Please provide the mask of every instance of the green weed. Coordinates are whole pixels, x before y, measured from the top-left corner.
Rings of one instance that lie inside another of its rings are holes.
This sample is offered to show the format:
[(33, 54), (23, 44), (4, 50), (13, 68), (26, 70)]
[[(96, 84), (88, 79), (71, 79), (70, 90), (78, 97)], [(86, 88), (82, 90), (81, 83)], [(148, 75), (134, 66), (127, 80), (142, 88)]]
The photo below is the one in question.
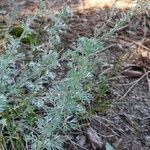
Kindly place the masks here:
[(96, 85), (95, 86), (97, 90), (96, 91), (96, 95), (95, 93), (94, 99), (90, 107), (88, 112), (91, 114), (100, 113), (106, 113), (110, 107), (111, 105), (111, 99), (110, 101), (108, 96), (107, 98), (107, 94), (109, 90), (109, 89), (107, 85), (106, 80), (104, 77), (100, 77), (100, 80), (98, 84)]
[[(33, 45), (37, 45), (39, 43), (38, 36), (36, 34), (32, 33), (29, 33), (26, 35), (22, 38), (21, 38), (20, 42), (25, 43), (23, 44)], [(23, 27), (19, 26), (15, 26), (17, 27), (12, 27), (12, 28), (9, 33), (9, 34), (15, 38), (20, 38), (24, 31)]]
[(22, 34), (24, 31), (23, 27), (20, 26), (16, 26), (11, 28), (9, 33), (11, 34), (9, 35), (15, 36), (13, 37), (19, 38)]

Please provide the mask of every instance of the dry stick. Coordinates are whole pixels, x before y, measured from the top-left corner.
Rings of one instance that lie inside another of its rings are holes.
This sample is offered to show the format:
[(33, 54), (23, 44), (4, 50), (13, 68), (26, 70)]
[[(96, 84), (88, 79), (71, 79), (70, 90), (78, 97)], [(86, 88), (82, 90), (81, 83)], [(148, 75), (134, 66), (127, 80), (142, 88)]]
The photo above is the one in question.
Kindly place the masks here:
[(126, 76), (114, 76), (116, 77), (111, 77), (107, 79), (109, 81), (119, 79), (126, 78)]
[(75, 142), (71, 140), (70, 142), (73, 144), (74, 144), (74, 147), (76, 145), (77, 146), (84, 150), (89, 150), (83, 147), (77, 143), (75, 143)]
[[(99, 50), (89, 56), (94, 56), (107, 50), (113, 47), (118, 46), (118, 44), (112, 44), (106, 47), (101, 50)], [(142, 44), (143, 43), (137, 42), (136, 41), (129, 39), (124, 38), (126, 37), (119, 36), (122, 38), (129, 41), (129, 42), (133, 42), (132, 46), (134, 44), (136, 44), (144, 48), (148, 51), (150, 51), (150, 49)], [(125, 28), (127, 25), (123, 27), (122, 28)], [(117, 30), (121, 30), (121, 28), (120, 29)]]
[(117, 46), (117, 44), (113, 44), (109, 45), (109, 46), (97, 51), (96, 52), (89, 55), (90, 57), (98, 55), (98, 54), (103, 52), (115, 46)]
[(125, 25), (120, 28), (116, 29), (116, 33), (117, 32), (121, 31), (127, 28), (128, 26), (129, 28), (129, 24), (128, 24), (126, 25)]
[[(100, 31), (102, 31), (112, 19), (113, 14), (115, 9), (115, 3), (119, 0), (115, 0), (112, 6), (112, 10), (111, 11), (108, 19), (106, 23), (103, 25), (102, 26), (99, 30)], [(94, 37), (97, 38), (98, 38), (99, 34)]]
[(150, 73), (150, 71), (147, 72), (137, 80), (135, 82), (127, 91), (120, 99), (120, 100), (124, 98), (125, 96), (126, 98), (126, 96), (134, 87), (137, 83), (147, 75)]
[(114, 136), (119, 136), (119, 134), (110, 127), (107, 125), (105, 125), (107, 124), (102, 121), (100, 120), (104, 119), (102, 120), (109, 122), (107, 123), (111, 124), (112, 128), (113, 127), (120, 132), (118, 128), (115, 126), (114, 125), (112, 121), (111, 122), (107, 119), (105, 119), (101, 117), (99, 119), (97, 116), (92, 119), (95, 119), (97, 121), (98, 121), (99, 124), (102, 124), (106, 127), (111, 131), (112, 131), (113, 134), (114, 132)]
[(146, 26), (146, 17), (144, 15), (144, 22), (143, 20), (144, 24), (144, 33), (142, 43), (143, 43), (146, 38), (148, 28)]
[[(130, 42), (134, 42), (132, 43), (140, 46), (144, 48), (148, 51), (150, 51), (150, 47), (149, 49), (148, 47), (143, 45), (140, 41), (135, 41), (131, 39), (127, 38), (129, 39), (125, 38), (127, 37), (119, 36), (119, 38), (124, 38), (122, 39), (126, 40)], [(115, 35), (115, 37), (116, 37), (116, 36)], [(142, 40), (142, 42), (143, 42), (143, 41)]]
[(141, 43), (137, 42), (133, 42), (136, 44), (144, 48), (148, 51), (150, 51), (150, 48), (149, 48), (145, 46)]
[[(150, 93), (150, 81), (149, 74), (146, 74), (147, 84), (148, 82), (148, 89)], [(145, 74), (146, 72), (146, 70), (144, 69)]]
[(107, 47), (103, 48), (103, 49), (96, 52), (95, 54), (101, 53), (108, 49), (112, 48), (113, 47), (118, 45), (116, 44), (112, 44)]
[[(129, 137), (127, 137), (127, 136), (122, 130), (118, 130), (121, 129), (118, 127), (120, 127), (117, 123), (117, 127), (114, 123), (114, 122), (106, 118), (102, 117), (96, 115), (93, 119), (94, 119), (105, 126), (106, 127), (114, 133), (114, 137), (115, 135), (118, 136), (120, 135), (115, 131), (111, 128), (114, 127), (113, 128), (118, 131), (122, 134), (129, 139)], [(110, 127), (107, 125), (105, 125), (107, 124), (102, 121), (105, 121), (112, 126), (112, 127)]]

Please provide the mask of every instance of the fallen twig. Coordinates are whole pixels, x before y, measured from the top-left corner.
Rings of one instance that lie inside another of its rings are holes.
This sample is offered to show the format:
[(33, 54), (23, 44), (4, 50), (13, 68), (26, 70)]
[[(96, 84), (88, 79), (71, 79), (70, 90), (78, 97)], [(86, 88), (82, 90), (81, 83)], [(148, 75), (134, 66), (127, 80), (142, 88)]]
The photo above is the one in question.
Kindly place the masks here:
[[(148, 82), (148, 89), (150, 93), (150, 81), (149, 74), (150, 73), (146, 74), (147, 84)], [(146, 70), (144, 69), (145, 74), (146, 72)]]
[(126, 98), (126, 96), (133, 88), (138, 82), (150, 73), (150, 71), (146, 72), (145, 74), (135, 81), (135, 82), (127, 91), (120, 99), (120, 100), (124, 98), (125, 96)]

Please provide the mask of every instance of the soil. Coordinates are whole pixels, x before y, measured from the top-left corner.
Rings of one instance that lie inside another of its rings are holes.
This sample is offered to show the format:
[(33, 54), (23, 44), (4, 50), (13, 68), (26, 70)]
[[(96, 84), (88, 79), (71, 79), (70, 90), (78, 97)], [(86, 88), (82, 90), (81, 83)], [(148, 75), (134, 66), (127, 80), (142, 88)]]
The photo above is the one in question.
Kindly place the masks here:
[[(104, 149), (106, 143), (110, 143), (115, 150), (146, 150), (150, 149), (150, 77), (150, 16), (150, 12), (148, 11), (142, 14), (136, 14), (129, 19), (114, 33), (104, 40), (104, 49), (97, 54), (104, 63), (95, 70), (96, 74), (103, 74), (106, 76), (109, 89), (109, 94), (105, 96), (104, 100), (111, 99), (111, 106), (104, 114), (100, 110), (92, 114), (87, 123), (88, 125), (80, 131), (70, 134), (71, 138), (64, 149), (77, 149), (81, 150)], [(66, 31), (60, 34), (61, 40), (61, 44), (57, 52), (62, 53), (68, 49), (73, 49), (75, 51), (77, 39), (82, 36), (90, 37), (95, 36), (101, 38), (105, 32), (111, 30), (121, 17), (128, 13), (128, 9), (122, 10), (118, 8), (114, 9), (106, 7), (105, 8), (87, 9), (81, 11), (78, 9), (79, 1), (63, 0), (51, 1), (46, 1), (49, 5), (49, 9), (59, 10), (66, 4), (70, 6), (74, 11), (74, 15), (66, 20), (67, 27)], [(24, 9), (30, 10), (29, 13), (37, 9), (36, 5), (37, 1), (29, 0), (21, 2), (18, 12)], [(98, 144), (102, 146), (94, 145), (89, 135), (88, 131), (89, 127), (92, 127), (92, 136), (98, 136), (101, 140)], [(113, 18), (108, 22), (107, 22), (113, 11)], [(101, 33), (97, 29), (104, 27)], [(25, 14), (24, 13), (20, 13), (22, 18)], [(10, 7), (6, 12), (12, 8)]]

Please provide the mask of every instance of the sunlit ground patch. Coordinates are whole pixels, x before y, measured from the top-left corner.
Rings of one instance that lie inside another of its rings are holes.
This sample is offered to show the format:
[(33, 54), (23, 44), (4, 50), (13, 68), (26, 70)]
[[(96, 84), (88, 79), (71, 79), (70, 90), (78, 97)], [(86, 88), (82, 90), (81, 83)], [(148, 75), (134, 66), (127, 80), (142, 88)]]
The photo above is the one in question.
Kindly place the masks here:
[(106, 8), (111, 8), (113, 5), (120, 9), (128, 9), (135, 6), (135, 3), (131, 0), (117, 0), (119, 1), (113, 0), (83, 0), (85, 1), (81, 1), (78, 7), (78, 10), (81, 11), (91, 9), (104, 8), (108, 7)]

